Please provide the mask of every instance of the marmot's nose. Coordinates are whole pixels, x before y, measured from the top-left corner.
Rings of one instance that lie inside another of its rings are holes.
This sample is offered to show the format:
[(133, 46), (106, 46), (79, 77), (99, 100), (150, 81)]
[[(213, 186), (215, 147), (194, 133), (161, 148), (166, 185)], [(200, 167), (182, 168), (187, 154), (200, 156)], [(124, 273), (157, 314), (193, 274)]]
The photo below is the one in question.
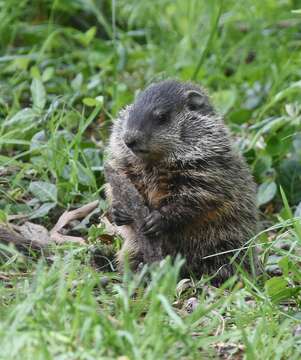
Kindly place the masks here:
[(138, 143), (137, 139), (129, 138), (125, 140), (125, 142), (126, 146), (132, 150), (135, 150), (133, 149), (137, 148)]
[(125, 134), (123, 139), (125, 144), (132, 152), (136, 154), (148, 152), (145, 146), (145, 143), (143, 135), (140, 132), (130, 133), (129, 132)]

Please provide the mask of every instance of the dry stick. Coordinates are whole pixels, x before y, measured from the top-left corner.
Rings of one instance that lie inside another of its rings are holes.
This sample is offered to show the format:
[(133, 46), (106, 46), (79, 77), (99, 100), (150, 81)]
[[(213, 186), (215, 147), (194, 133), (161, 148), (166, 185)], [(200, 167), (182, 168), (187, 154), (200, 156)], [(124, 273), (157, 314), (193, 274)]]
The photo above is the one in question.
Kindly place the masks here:
[(17, 249), (23, 252), (27, 252), (31, 250), (42, 252), (45, 245), (44, 245), (39, 242), (35, 240), (30, 240), (8, 226), (4, 224), (0, 224), (0, 241), (6, 243), (4, 244), (9, 244), (11, 243), (15, 245)]
[(143, 254), (144, 263), (152, 263), (156, 261), (160, 261), (163, 257), (162, 252), (162, 239), (150, 239), (142, 234), (140, 230), (145, 218), (149, 214), (149, 210), (143, 203), (143, 199), (131, 181), (125, 176), (107, 164), (105, 167), (105, 176), (112, 188), (114, 203), (121, 206), (122, 208), (134, 221), (132, 225), (134, 230), (137, 234), (137, 241), (139, 242), (140, 248)]
[[(77, 209), (73, 210), (69, 212), (66, 211), (62, 214), (57, 223), (50, 232), (47, 240), (44, 234), (44, 241), (39, 241), (42, 236), (37, 230), (38, 225), (28, 223), (35, 226), (33, 229), (34, 233), (31, 237), (27, 231), (26, 235), (22, 233), (22, 227), (14, 226), (14, 229), (8, 225), (4, 224), (0, 224), (0, 242), (3, 242), (7, 244), (11, 243), (15, 245), (22, 252), (30, 250), (34, 250), (40, 252), (47, 247), (50, 243), (54, 242), (59, 244), (67, 242), (76, 242), (81, 244), (85, 244), (85, 240), (83, 238), (79, 237), (63, 235), (58, 232), (67, 224), (71, 221), (77, 219), (83, 218), (92, 212), (98, 205), (100, 201), (94, 201)], [(44, 232), (47, 232), (46, 228)]]
[(99, 202), (98, 200), (92, 202), (77, 209), (70, 211), (65, 211), (60, 217), (56, 224), (50, 232), (50, 236), (51, 240), (57, 243), (63, 243), (67, 241), (72, 242), (77, 242), (82, 244), (86, 243), (85, 242), (84, 238), (65, 235), (60, 234), (59, 231), (67, 224), (73, 220), (75, 220), (83, 218), (89, 214), (98, 206)]
[(29, 214), (25, 214), (19, 213), (21, 214), (12, 215), (8, 215), (7, 218), (8, 222), (10, 222), (16, 220), (24, 220), (29, 218)]
[(99, 202), (100, 201), (96, 200), (81, 207), (77, 209), (75, 209), (71, 211), (65, 211), (60, 217), (56, 224), (51, 231), (51, 233), (57, 232), (59, 231), (67, 224), (71, 221), (83, 218), (92, 212), (98, 206)]

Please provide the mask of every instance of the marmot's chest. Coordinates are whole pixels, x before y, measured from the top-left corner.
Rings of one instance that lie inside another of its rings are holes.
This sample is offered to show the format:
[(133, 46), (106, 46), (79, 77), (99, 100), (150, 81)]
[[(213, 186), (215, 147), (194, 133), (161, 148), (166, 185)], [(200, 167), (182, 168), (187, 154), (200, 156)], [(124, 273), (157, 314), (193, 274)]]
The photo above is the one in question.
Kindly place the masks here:
[(129, 166), (126, 170), (126, 174), (130, 179), (145, 201), (146, 205), (152, 208), (159, 208), (162, 202), (170, 196), (173, 192), (174, 186), (173, 176), (171, 172), (165, 169), (145, 169), (141, 167), (135, 166)]

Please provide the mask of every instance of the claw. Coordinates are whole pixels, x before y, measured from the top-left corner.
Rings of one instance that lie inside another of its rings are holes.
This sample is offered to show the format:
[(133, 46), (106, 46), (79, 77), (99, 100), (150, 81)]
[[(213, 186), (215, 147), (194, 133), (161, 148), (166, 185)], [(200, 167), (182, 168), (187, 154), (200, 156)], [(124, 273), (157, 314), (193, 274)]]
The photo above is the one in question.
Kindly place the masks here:
[(162, 229), (162, 218), (161, 214), (157, 211), (153, 211), (153, 212), (149, 214), (146, 218), (144, 223), (141, 228), (141, 230), (143, 234), (148, 236), (152, 236), (156, 235), (157, 236), (161, 233)]
[(123, 209), (119, 208), (113, 208), (112, 211), (112, 216), (114, 223), (118, 226), (127, 225), (132, 223), (133, 221), (132, 217), (126, 213)]

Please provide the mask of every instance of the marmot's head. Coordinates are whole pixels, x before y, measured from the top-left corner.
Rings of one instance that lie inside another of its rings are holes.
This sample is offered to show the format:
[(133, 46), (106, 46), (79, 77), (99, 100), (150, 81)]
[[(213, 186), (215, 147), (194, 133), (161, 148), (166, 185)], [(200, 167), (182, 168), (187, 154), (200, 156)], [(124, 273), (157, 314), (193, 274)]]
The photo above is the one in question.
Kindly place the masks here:
[(153, 160), (161, 160), (166, 158), (179, 157), (180, 153), (188, 152), (194, 148), (200, 150), (200, 146), (203, 142), (206, 148), (207, 140), (212, 138), (213, 130), (216, 126), (216, 116), (207, 96), (199, 87), (189, 83), (182, 83), (172, 80), (168, 80), (162, 82), (153, 84), (140, 93), (135, 101), (128, 109), (127, 115), (124, 119), (122, 126), (122, 140), (130, 151), (136, 156), (144, 161)]

